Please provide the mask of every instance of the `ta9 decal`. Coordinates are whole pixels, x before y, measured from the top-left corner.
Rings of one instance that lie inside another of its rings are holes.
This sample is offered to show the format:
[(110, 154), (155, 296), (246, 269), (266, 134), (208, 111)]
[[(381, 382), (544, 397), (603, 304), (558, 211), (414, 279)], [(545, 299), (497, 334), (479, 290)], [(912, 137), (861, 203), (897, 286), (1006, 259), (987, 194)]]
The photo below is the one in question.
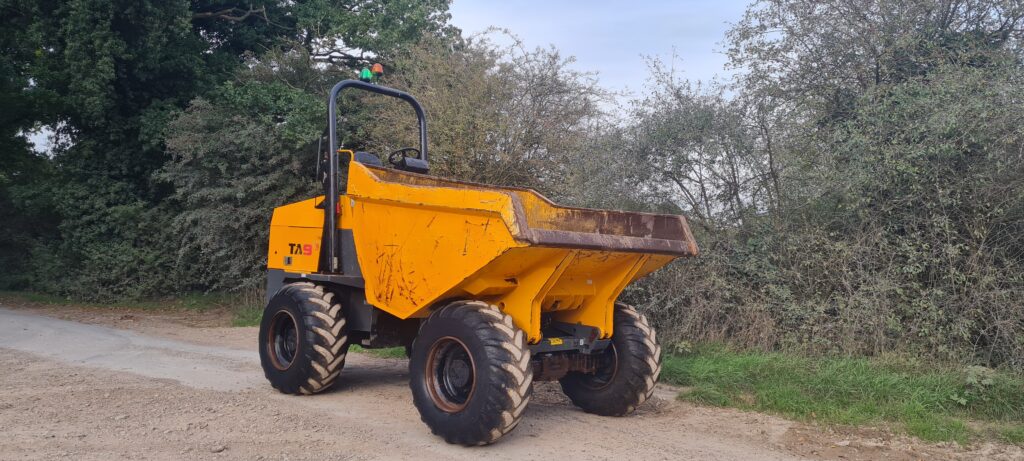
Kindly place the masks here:
[(289, 254), (296, 255), (304, 255), (308, 256), (314, 254), (314, 245), (310, 244), (293, 243), (289, 243)]

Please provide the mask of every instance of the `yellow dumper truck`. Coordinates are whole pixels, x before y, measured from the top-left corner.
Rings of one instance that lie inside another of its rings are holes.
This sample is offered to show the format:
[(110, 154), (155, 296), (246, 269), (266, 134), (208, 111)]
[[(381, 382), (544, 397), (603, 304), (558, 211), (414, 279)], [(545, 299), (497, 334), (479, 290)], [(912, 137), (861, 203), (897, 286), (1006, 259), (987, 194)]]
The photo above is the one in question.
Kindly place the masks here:
[[(680, 216), (559, 207), (533, 190), (468, 183), (428, 176), (427, 122), (421, 105), (409, 94), (366, 81), (348, 80), (338, 83), (329, 94), (328, 149), (323, 154), (325, 195), (275, 208), (271, 223), (268, 257), (267, 304), (260, 327), (259, 350), (266, 377), (274, 388), (291, 395), (322, 392), (341, 378), (349, 345), (371, 348), (405, 346), (408, 357), (413, 400), (427, 427), (450, 443), (476, 445), (492, 443), (516, 427), (530, 398), (534, 380), (557, 380), (573, 403), (589, 413), (613, 416), (628, 415), (651, 395), (661, 368), (660, 346), (644, 314), (615, 300), (627, 285), (678, 257), (697, 255), (697, 247), (685, 219)], [(372, 153), (338, 150), (337, 99), (342, 90), (358, 89), (405, 100), (416, 111), (419, 127), (419, 147), (396, 150), (383, 161)]]

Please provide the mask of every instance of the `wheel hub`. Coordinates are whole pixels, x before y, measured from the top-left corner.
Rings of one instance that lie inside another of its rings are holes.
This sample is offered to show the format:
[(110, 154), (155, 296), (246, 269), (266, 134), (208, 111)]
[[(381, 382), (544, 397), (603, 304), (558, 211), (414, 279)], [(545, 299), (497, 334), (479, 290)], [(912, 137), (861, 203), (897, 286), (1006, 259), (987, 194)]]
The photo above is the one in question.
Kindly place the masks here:
[(454, 413), (463, 410), (470, 400), (475, 389), (475, 365), (467, 347), (459, 340), (453, 337), (445, 337), (436, 341), (429, 352), (427, 364), (424, 371), (429, 394), (435, 405), (445, 412)]
[(297, 326), (295, 320), (289, 312), (282, 311), (277, 313), (272, 321), (267, 340), (267, 346), (269, 355), (273, 366), (279, 370), (287, 370), (291, 365), (295, 358), (298, 348), (298, 337)]
[(602, 389), (608, 386), (614, 379), (618, 371), (618, 354), (613, 342), (601, 354), (600, 361), (593, 374), (588, 375), (588, 379), (583, 382), (585, 386), (594, 390)]

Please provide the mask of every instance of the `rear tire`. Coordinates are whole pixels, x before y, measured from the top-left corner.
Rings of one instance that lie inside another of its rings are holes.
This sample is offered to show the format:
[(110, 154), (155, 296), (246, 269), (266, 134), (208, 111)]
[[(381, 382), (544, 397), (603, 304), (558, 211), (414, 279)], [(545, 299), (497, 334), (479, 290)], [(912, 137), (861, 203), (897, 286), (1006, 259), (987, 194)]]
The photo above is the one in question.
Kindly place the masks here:
[(517, 426), (530, 399), (533, 377), (529, 350), (524, 333), (514, 326), (511, 318), (492, 305), (478, 301), (456, 301), (435, 312), (423, 323), (413, 344), (410, 362), (410, 384), (415, 404), (423, 420), (435, 435), (441, 436), (449, 443), (465, 445), (484, 445), (494, 442)]
[(651, 396), (661, 370), (661, 349), (657, 342), (654, 329), (650, 327), (645, 316), (636, 311), (632, 306), (617, 303), (614, 315), (614, 329), (611, 345), (602, 353), (606, 355), (606, 365), (593, 374), (571, 372), (560, 380), (561, 388), (574, 404), (587, 412), (604, 416), (623, 416), (631, 413)]
[(284, 286), (275, 294), (266, 307), (261, 323), (259, 337), (260, 358), (266, 377), (274, 388), (285, 394), (313, 394), (327, 389), (333, 384), (343, 368), (349, 345), (346, 324), (341, 305), (334, 301), (334, 294), (311, 282), (296, 282)]

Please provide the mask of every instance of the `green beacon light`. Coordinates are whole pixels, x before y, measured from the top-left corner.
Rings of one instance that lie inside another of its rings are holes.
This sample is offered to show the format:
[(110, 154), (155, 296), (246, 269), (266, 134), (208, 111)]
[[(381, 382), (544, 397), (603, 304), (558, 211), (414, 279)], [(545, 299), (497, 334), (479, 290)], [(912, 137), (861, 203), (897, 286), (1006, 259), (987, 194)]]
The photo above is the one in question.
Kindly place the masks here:
[(360, 73), (359, 78), (360, 80), (365, 82), (369, 82), (373, 79), (373, 75), (370, 70), (369, 68), (363, 68)]

